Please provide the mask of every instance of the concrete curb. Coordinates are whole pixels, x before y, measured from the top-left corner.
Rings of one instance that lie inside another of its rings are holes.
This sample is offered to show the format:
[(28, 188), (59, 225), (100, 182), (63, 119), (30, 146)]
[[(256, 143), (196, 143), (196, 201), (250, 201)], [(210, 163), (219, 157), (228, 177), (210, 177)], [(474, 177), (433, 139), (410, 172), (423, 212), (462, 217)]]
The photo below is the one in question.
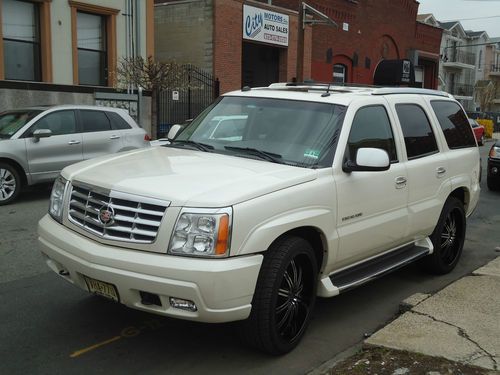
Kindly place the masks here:
[(470, 275), (459, 279), (440, 291), (430, 296), (419, 293), (408, 298), (401, 303), (402, 315), (374, 334), (363, 343), (368, 346), (382, 347), (413, 352), (436, 357), (441, 357), (457, 362), (481, 367), (490, 370), (500, 371), (500, 292), (500, 257), (475, 271)]

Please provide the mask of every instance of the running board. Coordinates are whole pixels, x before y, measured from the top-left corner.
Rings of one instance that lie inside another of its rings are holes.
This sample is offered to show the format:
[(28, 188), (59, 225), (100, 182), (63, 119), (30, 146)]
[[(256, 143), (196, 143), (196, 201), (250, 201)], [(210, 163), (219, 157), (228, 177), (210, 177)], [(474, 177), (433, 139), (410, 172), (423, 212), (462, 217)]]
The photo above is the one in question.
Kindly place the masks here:
[(334, 296), (382, 276), (406, 265), (433, 252), (433, 248), (432, 243), (429, 238), (425, 239), (384, 254), (346, 269), (336, 272), (321, 280), (318, 290), (318, 295), (322, 297), (329, 297)]

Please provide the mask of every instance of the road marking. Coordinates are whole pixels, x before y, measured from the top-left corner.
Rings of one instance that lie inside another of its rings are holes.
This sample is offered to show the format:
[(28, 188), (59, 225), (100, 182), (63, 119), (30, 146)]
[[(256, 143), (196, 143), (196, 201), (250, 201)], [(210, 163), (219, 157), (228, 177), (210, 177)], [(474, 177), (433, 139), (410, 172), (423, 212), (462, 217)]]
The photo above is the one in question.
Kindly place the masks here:
[(100, 343), (95, 344), (86, 348), (73, 352), (69, 357), (74, 358), (93, 350), (103, 346), (109, 344), (122, 338), (122, 336), (116, 336), (112, 338), (107, 340)]
[(126, 339), (135, 337), (139, 335), (145, 331), (155, 331), (160, 329), (165, 326), (164, 320), (154, 319), (150, 319), (142, 322), (137, 326), (130, 326), (126, 327), (121, 331), (119, 335), (105, 341), (101, 342), (80, 350), (73, 352), (69, 357), (74, 358), (93, 350), (109, 344), (114, 342), (122, 338), (126, 338)]

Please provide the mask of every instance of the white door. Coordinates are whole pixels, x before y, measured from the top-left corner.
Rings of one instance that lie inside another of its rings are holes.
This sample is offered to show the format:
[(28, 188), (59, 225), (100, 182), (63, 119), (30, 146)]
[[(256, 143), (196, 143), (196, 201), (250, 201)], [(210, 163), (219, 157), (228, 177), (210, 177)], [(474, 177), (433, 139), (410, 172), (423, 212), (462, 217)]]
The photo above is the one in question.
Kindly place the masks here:
[[(391, 161), (390, 167), (387, 171), (367, 172), (355, 172), (347, 173), (339, 169), (339, 165), (335, 166), (336, 175), (338, 212), (337, 217), (337, 225), (339, 237), (339, 249), (335, 268), (339, 269), (380, 253), (402, 243), (407, 236), (408, 215), (407, 208), (408, 191), (406, 166), (401, 161), (401, 152), (399, 144), (396, 140), (399, 135), (394, 126), (392, 117), (381, 98), (380, 104), (359, 107), (355, 112), (348, 138), (343, 145), (339, 145), (339, 150), (344, 153), (342, 161), (349, 160), (354, 161), (359, 148), (377, 148), (386, 150)], [(351, 122), (347, 117), (345, 124)]]
[(434, 229), (446, 199), (451, 192), (451, 186), (448, 160), (445, 154), (441, 138), (436, 136), (440, 130), (429, 120), (432, 119), (430, 110), (424, 99), (418, 96), (389, 98), (392, 110), (400, 125), (403, 134), (408, 174), (409, 193), (408, 206), (410, 217), (409, 228), (411, 237), (416, 239), (430, 234)]

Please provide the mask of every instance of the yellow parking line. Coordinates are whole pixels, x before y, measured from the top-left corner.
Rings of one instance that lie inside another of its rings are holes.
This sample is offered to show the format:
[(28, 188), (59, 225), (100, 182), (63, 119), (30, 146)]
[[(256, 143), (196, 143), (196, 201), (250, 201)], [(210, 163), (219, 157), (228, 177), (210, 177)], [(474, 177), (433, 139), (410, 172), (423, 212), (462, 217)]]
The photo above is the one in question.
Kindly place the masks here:
[(74, 352), (70, 355), (71, 359), (79, 356), (90, 351), (98, 348), (105, 345), (109, 344), (122, 338), (122, 336), (117, 336), (102, 342)]

